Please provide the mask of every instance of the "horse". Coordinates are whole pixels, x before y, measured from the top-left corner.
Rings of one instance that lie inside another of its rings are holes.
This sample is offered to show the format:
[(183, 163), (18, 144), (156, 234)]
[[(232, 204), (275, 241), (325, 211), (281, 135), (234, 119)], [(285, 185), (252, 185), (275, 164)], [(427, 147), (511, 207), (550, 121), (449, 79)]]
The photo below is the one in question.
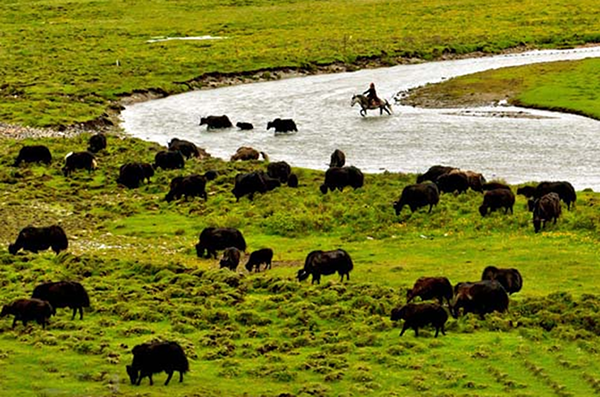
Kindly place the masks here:
[(390, 105), (387, 100), (383, 99), (379, 99), (379, 105), (373, 105), (366, 96), (360, 94), (356, 94), (352, 96), (351, 107), (358, 103), (361, 107), (360, 114), (365, 118), (367, 110), (380, 109), (380, 115), (382, 115), (384, 110), (390, 115), (392, 109)]

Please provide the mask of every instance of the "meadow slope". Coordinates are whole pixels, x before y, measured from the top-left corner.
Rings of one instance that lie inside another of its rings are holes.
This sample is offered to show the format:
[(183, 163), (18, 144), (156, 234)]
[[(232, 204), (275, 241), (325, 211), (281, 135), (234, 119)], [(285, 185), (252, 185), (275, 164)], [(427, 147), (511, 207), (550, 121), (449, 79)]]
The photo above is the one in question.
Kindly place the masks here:
[[(600, 220), (598, 192), (578, 192), (577, 207), (536, 235), (523, 198), (519, 195), (513, 216), (496, 213), (483, 219), (478, 213), (481, 194), (444, 195), (433, 213), (404, 211), (397, 217), (390, 204), (416, 176), (393, 173), (366, 175), (364, 188), (322, 195), (318, 190), (323, 172), (295, 168), (301, 180), (299, 189), (283, 188), (236, 203), (231, 191), (233, 177), (239, 171), (265, 168), (264, 162), (229, 163), (217, 159), (188, 161), (184, 171), (159, 171), (151, 183), (130, 191), (115, 184), (119, 165), (130, 160), (152, 161), (158, 145), (110, 135), (108, 150), (98, 155), (99, 169), (93, 173), (77, 172), (67, 179), (60, 173), (61, 159), (48, 166), (11, 167), (19, 148), (26, 143), (47, 143), (56, 159), (86, 146), (86, 135), (71, 139), (46, 139), (35, 141), (0, 140), (0, 239), (5, 248), (25, 225), (62, 224), (71, 241), (68, 253), (0, 253), (0, 304), (28, 295), (41, 281), (73, 279), (84, 283), (93, 301), (83, 320), (70, 320), (70, 310), (61, 309), (45, 331), (36, 325), (11, 327), (12, 319), (0, 318), (0, 396), (160, 396), (167, 394), (177, 396), (309, 396), (421, 395), (426, 396), (591, 396), (600, 394), (600, 294), (600, 265), (597, 253)], [(524, 277), (524, 290), (512, 296), (509, 313), (448, 320), (447, 335), (437, 338), (426, 328), (417, 339), (411, 331), (399, 338), (399, 327), (388, 319), (391, 309), (405, 302), (405, 290), (420, 276), (446, 275), (453, 283), (478, 279), (484, 266), (518, 267)], [(255, 274), (218, 270), (218, 260), (196, 258), (194, 245), (205, 226), (233, 226), (243, 231), (250, 251), (269, 246), (276, 252), (272, 270)], [(125, 371), (135, 344), (155, 339), (179, 340), (189, 356), (191, 369), (182, 384), (162, 385), (166, 375), (155, 375), (155, 385), (130, 386)], [(340, 283), (336, 276), (325, 277), (320, 286), (294, 280), (309, 250), (345, 248), (356, 263), (349, 282)], [(171, 177), (203, 171), (216, 168), (221, 176), (208, 184), (208, 200), (163, 201)]]
[(443, 107), (463, 107), (484, 106), (503, 100), (512, 105), (560, 111), (578, 114), (600, 120), (600, 100), (598, 80), (590, 77), (600, 73), (600, 60), (592, 59), (574, 62), (559, 62), (498, 69), (450, 79), (441, 83), (428, 85), (413, 90), (403, 102), (414, 106), (438, 108)]

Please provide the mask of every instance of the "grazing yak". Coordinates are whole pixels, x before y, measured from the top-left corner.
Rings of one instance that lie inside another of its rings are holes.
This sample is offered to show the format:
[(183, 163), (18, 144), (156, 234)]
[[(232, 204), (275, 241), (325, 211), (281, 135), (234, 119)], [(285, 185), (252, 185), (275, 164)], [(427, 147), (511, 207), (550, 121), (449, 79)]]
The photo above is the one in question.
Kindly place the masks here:
[(251, 123), (245, 122), (237, 122), (236, 125), (240, 130), (252, 130), (254, 127)]
[(62, 169), (62, 171), (65, 176), (69, 176), (71, 172), (77, 169), (86, 169), (89, 173), (97, 168), (97, 163), (94, 155), (87, 151), (83, 152), (71, 152), (65, 156), (65, 165)]
[(281, 133), (298, 132), (297, 127), (293, 119), (283, 119), (277, 118), (272, 121), (268, 122), (267, 126), (267, 130), (274, 128), (276, 134)]
[(13, 329), (18, 321), (22, 321), (23, 325), (26, 326), (28, 321), (34, 320), (44, 328), (49, 319), (53, 313), (53, 309), (50, 303), (46, 301), (38, 299), (19, 299), (12, 302), (11, 304), (3, 306), (0, 317), (4, 317), (8, 315), (14, 315), (12, 327)]
[(150, 179), (154, 174), (154, 169), (152, 165), (148, 163), (126, 163), (120, 167), (119, 172), (119, 176), (117, 180), (117, 183), (125, 186), (130, 189), (138, 188), (141, 183), (145, 180), (150, 183)]
[(83, 308), (91, 306), (88, 294), (84, 287), (80, 283), (72, 281), (60, 281), (58, 282), (49, 282), (38, 285), (33, 289), (32, 297), (40, 300), (47, 301), (51, 304), (53, 310), (51, 314), (56, 315), (56, 308), (61, 308), (68, 307), (73, 310), (71, 321), (75, 318), (77, 311), (79, 311), (80, 319), (83, 319)]
[(575, 206), (576, 198), (576, 193), (574, 188), (571, 183), (564, 181), (560, 181), (556, 182), (541, 182), (536, 188), (533, 197), (536, 198), (540, 198), (549, 193), (556, 193), (562, 201), (566, 203), (569, 210), (572, 202)]
[(503, 183), (495, 181), (491, 181), (491, 182), (484, 183), (482, 186), (482, 190), (485, 191), (493, 190), (498, 189), (502, 189), (511, 190), (510, 186), (507, 185)]
[(364, 176), (360, 169), (353, 166), (346, 166), (344, 167), (333, 167), (328, 169), (325, 174), (325, 181), (320, 187), (320, 191), (325, 195), (329, 190), (333, 191), (336, 189), (343, 192), (344, 187), (349, 186), (353, 187), (355, 189), (362, 187), (364, 183)]
[(295, 174), (293, 173), (289, 175), (288, 182), (287, 181), (288, 187), (294, 188), (297, 188), (299, 185), (298, 176)]
[(184, 196), (186, 200), (190, 197), (200, 197), (207, 201), (206, 184), (207, 180), (204, 176), (195, 174), (194, 175), (184, 176), (179, 176), (172, 179), (170, 183), (170, 192), (165, 196), (165, 200), (168, 202), (179, 199)]
[[(453, 192), (458, 190), (459, 193), (470, 188), (475, 191), (482, 192), (483, 190), (483, 185), (486, 181), (482, 174), (471, 171), (466, 171), (453, 167), (438, 165), (436, 165), (429, 168), (429, 170), (424, 174), (417, 175), (417, 184), (428, 180), (436, 183), (440, 187), (440, 191), (445, 192)], [(464, 175), (464, 179), (462, 176), (456, 177), (448, 177), (453, 174)], [(443, 175), (447, 175), (443, 178), (440, 180)]]
[(450, 306), (453, 295), (453, 290), (449, 280), (445, 277), (422, 277), (417, 280), (412, 288), (407, 290), (407, 304), (416, 297), (419, 297), (423, 300), (437, 299), (441, 306), (443, 303), (444, 298)]
[(289, 164), (284, 161), (278, 161), (280, 162), (275, 162), (267, 164), (267, 175), (272, 178), (277, 179), (282, 183), (280, 184), (286, 184), (291, 174), (291, 168)]
[(198, 257), (202, 257), (206, 249), (206, 258), (210, 258), (212, 256), (217, 260), (217, 250), (223, 250), (229, 247), (234, 247), (244, 252), (246, 251), (246, 243), (242, 234), (239, 230), (232, 228), (222, 228), (206, 227), (201, 233), (199, 237), (199, 242), (195, 246)]
[(154, 163), (153, 165), (154, 169), (162, 168), (163, 170), (176, 169), (183, 169), (185, 165), (185, 161), (183, 156), (180, 151), (172, 151), (161, 151), (156, 153)]
[(207, 125), (207, 130), (219, 129), (232, 128), (232, 123), (226, 115), (218, 116), (212, 116), (202, 117), (200, 121), (200, 126)]
[(105, 135), (101, 133), (99, 133), (90, 137), (88, 141), (88, 146), (87, 150), (92, 153), (97, 153), (107, 147), (107, 140)]
[(418, 329), (430, 324), (434, 326), (436, 331), (434, 336), (437, 338), (440, 330), (444, 336), (445, 334), (444, 326), (448, 318), (448, 315), (444, 309), (438, 304), (426, 303), (421, 304), (408, 304), (399, 308), (394, 308), (391, 313), (391, 321), (397, 321), (403, 318), (404, 324), (400, 336), (404, 334), (407, 329), (412, 328), (415, 332), (415, 336), (418, 337)]
[(349, 274), (353, 267), (353, 263), (348, 253), (343, 248), (331, 251), (324, 251), (318, 250), (310, 252), (306, 258), (304, 268), (299, 270), (297, 276), (298, 280), (302, 281), (308, 278), (309, 275), (312, 275), (312, 280), (311, 284), (315, 283), (320, 284), (321, 275), (330, 275), (337, 272), (341, 277), (340, 281), (342, 282), (345, 275), (347, 280), (349, 280)]
[(218, 171), (214, 170), (209, 170), (204, 173), (204, 177), (205, 177), (207, 181), (211, 181), (216, 179), (218, 175)]
[(553, 221), (554, 225), (561, 214), (561, 208), (559, 195), (556, 193), (549, 193), (536, 200), (533, 203), (533, 219), (534, 229), (536, 233), (540, 231), (541, 227), (545, 227), (547, 221)]
[(132, 364), (125, 367), (133, 385), (139, 385), (144, 377), (148, 377), (151, 386), (153, 384), (152, 375), (156, 373), (166, 372), (168, 376), (164, 385), (167, 386), (175, 371), (180, 372), (180, 382), (183, 382), (183, 374), (188, 372), (189, 368), (188, 360), (181, 346), (176, 342), (170, 342), (154, 342), (137, 345), (132, 349), (133, 357)]
[(331, 154), (330, 160), (329, 167), (336, 167), (340, 168), (344, 166), (345, 164), (345, 153), (338, 149), (334, 149), (336, 150)]
[(517, 195), (522, 195), (526, 197), (527, 198), (531, 198), (535, 195), (536, 187), (532, 186), (522, 186), (524, 187), (519, 187), (517, 190)]
[(239, 160), (244, 161), (254, 160), (258, 160), (261, 154), (265, 161), (268, 161), (268, 155), (262, 151), (260, 152), (250, 147), (241, 147), (237, 149), (235, 154), (231, 156), (230, 161), (235, 161)]
[(497, 268), (493, 266), (489, 266), (484, 269), (482, 275), (481, 280), (496, 280), (501, 284), (508, 294), (512, 294), (518, 292), (522, 289), (522, 277), (520, 273), (517, 269), (513, 268)]
[(32, 145), (30, 146), (23, 146), (20, 150), (18, 155), (14, 163), (14, 166), (17, 167), (22, 163), (20, 162), (31, 163), (40, 162), (49, 165), (52, 160), (52, 156), (50, 150), (46, 146), (42, 145)]
[(431, 167), (426, 173), (418, 175), (416, 182), (419, 183), (427, 181), (435, 182), (441, 175), (449, 173), (451, 171), (456, 169), (456, 167), (452, 167), (439, 165), (435, 165)]
[(192, 157), (200, 158), (201, 156), (197, 146), (193, 143), (189, 141), (176, 138), (172, 138), (168, 145), (168, 151), (179, 151), (186, 159), (190, 159)]
[(236, 198), (237, 203), (241, 197), (248, 195), (249, 199), (252, 201), (255, 193), (265, 193), (280, 186), (282, 184), (276, 179), (270, 178), (267, 174), (262, 171), (255, 171), (248, 173), (243, 173), (236, 175), (234, 187), (232, 192)]
[(498, 209), (503, 208), (505, 209), (504, 213), (507, 214), (509, 210), (512, 215), (513, 213), (513, 208), (515, 201), (515, 196), (513, 192), (509, 189), (505, 189), (496, 189), (487, 191), (484, 193), (483, 202), (479, 209), (481, 216), (484, 217), (488, 212), (492, 212)]
[(220, 261), (220, 268), (227, 268), (232, 271), (236, 271), (240, 261), (241, 253), (239, 249), (235, 247), (229, 247), (224, 250), (222, 259)]
[(249, 259), (245, 266), (248, 272), (252, 272), (253, 267), (257, 273), (260, 271), (260, 265), (264, 263), (265, 265), (265, 270), (271, 269), (271, 264), (273, 256), (273, 250), (269, 248), (264, 248), (252, 252), (249, 257)]
[(10, 244), (8, 248), (10, 254), (15, 254), (21, 249), (35, 253), (51, 248), (57, 254), (68, 248), (68, 242), (67, 237), (62, 227), (55, 225), (45, 227), (41, 227), (27, 226), (21, 230), (14, 244)]
[(394, 209), (395, 209), (396, 215), (399, 215), (405, 205), (409, 206), (412, 212), (414, 212), (420, 208), (429, 205), (429, 213), (431, 213), (433, 206), (438, 204), (439, 200), (439, 191), (436, 184), (428, 181), (421, 183), (406, 186), (403, 190), (400, 199), (392, 204)]
[(460, 173), (464, 174), (467, 178), (469, 189), (470, 187), (473, 191), (482, 192), (483, 190), (483, 185), (485, 184), (486, 180), (481, 173), (477, 173), (473, 171), (465, 171), (458, 169), (449, 172), (452, 173)]
[(495, 280), (486, 280), (473, 283), (458, 283), (454, 289), (454, 298), (451, 311), (454, 318), (458, 318), (461, 307), (463, 310), (463, 314), (471, 313), (479, 315), (483, 319), (485, 314), (495, 312), (493, 311), (504, 312), (508, 309), (509, 301), (508, 295), (502, 284)]
[(440, 192), (447, 193), (451, 193), (458, 192), (458, 194), (462, 193), (467, 191), (470, 187), (468, 178), (466, 174), (461, 172), (456, 173), (447, 173), (440, 176), (435, 180), (436, 185), (437, 185)]

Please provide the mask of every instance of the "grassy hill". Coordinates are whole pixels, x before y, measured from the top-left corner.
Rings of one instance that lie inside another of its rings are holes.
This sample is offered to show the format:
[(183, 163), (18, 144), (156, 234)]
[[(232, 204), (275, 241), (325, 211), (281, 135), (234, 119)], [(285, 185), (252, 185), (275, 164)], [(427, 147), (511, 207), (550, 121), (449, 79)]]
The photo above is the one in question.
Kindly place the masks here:
[[(196, 0), (167, 2), (110, 0), (98, 1), (38, 0), (34, 1), (13, 0), (0, 3), (1, 46), (0, 53), (0, 118), (2, 122), (36, 126), (64, 126), (96, 119), (119, 108), (114, 102), (125, 95), (148, 90), (161, 94), (182, 92), (203, 84), (195, 79), (210, 73), (238, 73), (289, 67), (312, 70), (319, 65), (335, 63), (362, 65), (371, 60), (378, 65), (394, 64), (410, 58), (430, 59), (473, 53), (493, 53), (516, 47), (560, 47), (600, 41), (600, 4), (593, 0), (568, 1), (466, 0), (387, 0), (267, 1), (261, 0), (233, 1)], [(220, 40), (147, 42), (156, 37), (206, 36), (225, 37)]]
[(498, 69), (450, 79), (441, 83), (429, 85), (413, 90), (407, 102), (417, 106), (447, 107), (488, 105), (496, 101), (505, 100), (510, 104), (579, 114), (600, 120), (600, 101), (598, 81), (591, 77), (600, 71), (600, 60), (588, 59), (583, 61), (559, 62)]
[[(322, 172), (295, 168), (301, 180), (299, 189), (283, 188), (236, 203), (231, 191), (234, 174), (242, 170), (265, 169), (263, 162), (229, 163), (217, 159), (189, 161), (183, 171), (159, 171), (151, 183), (131, 191), (116, 185), (119, 165), (132, 160), (152, 161), (158, 145), (110, 135), (107, 151), (99, 154), (97, 172), (78, 172), (66, 179), (60, 171), (65, 153), (86, 148), (86, 135), (71, 139), (47, 139), (26, 142), (7, 140), (0, 141), (0, 239), (5, 248), (25, 225), (62, 224), (71, 242), (67, 253), (0, 253), (0, 304), (28, 295), (42, 281), (73, 279), (85, 284), (93, 303), (83, 320), (70, 320), (70, 311), (62, 308), (45, 331), (37, 325), (11, 327), (12, 319), (0, 319), (0, 396), (165, 396), (244, 396), (417, 395), (428, 396), (590, 396), (600, 394), (600, 313), (598, 241), (600, 195), (593, 192), (578, 192), (577, 207), (536, 235), (523, 197), (518, 197), (514, 215), (495, 213), (482, 219), (477, 210), (483, 198), (473, 191), (461, 196), (446, 194), (430, 215), (424, 210), (411, 214), (407, 208), (397, 217), (391, 203), (416, 176), (393, 173), (366, 175), (364, 188), (321, 195)], [(416, 339), (411, 331), (399, 338), (400, 326), (388, 320), (391, 309), (405, 302), (405, 292), (419, 276), (445, 275), (454, 283), (477, 280), (485, 266), (517, 267), (524, 277), (524, 290), (512, 296), (508, 313), (448, 320), (447, 335), (434, 339), (432, 329), (424, 329)], [(218, 260), (196, 258), (194, 245), (205, 226), (234, 226), (242, 231), (251, 250), (270, 246), (275, 252), (273, 270), (255, 274), (218, 270)], [(189, 356), (191, 371), (180, 385), (175, 379), (165, 388), (165, 374), (155, 375), (155, 385), (131, 386), (125, 372), (133, 345), (155, 339), (179, 340)], [(347, 250), (356, 264), (349, 282), (340, 283), (337, 276), (324, 277), (321, 285), (297, 282), (295, 276), (309, 250), (341, 248)], [(164, 199), (171, 177), (216, 169), (220, 176), (208, 184), (209, 201), (195, 200), (167, 203)], [(11, 166), (22, 144), (34, 142), (49, 145), (55, 160), (51, 166)]]

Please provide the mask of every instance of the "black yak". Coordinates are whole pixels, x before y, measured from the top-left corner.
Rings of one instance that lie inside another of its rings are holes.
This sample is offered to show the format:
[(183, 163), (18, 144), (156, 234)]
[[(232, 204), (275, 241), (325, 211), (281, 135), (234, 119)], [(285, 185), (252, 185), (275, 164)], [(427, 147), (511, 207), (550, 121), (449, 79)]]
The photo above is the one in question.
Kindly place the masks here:
[(493, 266), (489, 266), (484, 269), (482, 275), (481, 280), (495, 280), (499, 282), (504, 288), (508, 294), (511, 294), (520, 291), (523, 283), (521, 274), (517, 269), (513, 268), (498, 268)]
[(88, 141), (88, 148), (87, 150), (92, 153), (97, 153), (107, 147), (107, 140), (105, 135), (101, 133), (99, 133), (90, 137)]
[(200, 153), (196, 145), (192, 142), (186, 140), (182, 140), (177, 138), (172, 138), (168, 145), (168, 151), (179, 151), (187, 159), (192, 157), (196, 157), (196, 158), (200, 157)]
[(421, 304), (408, 304), (400, 308), (393, 309), (390, 317), (392, 321), (397, 321), (401, 319), (405, 320), (400, 336), (402, 336), (407, 329), (412, 328), (415, 332), (415, 336), (418, 337), (418, 329), (430, 324), (434, 326), (436, 331), (434, 336), (437, 338), (440, 330), (444, 336), (445, 334), (444, 326), (448, 318), (448, 315), (444, 309), (438, 304), (425, 303)]
[(176, 370), (180, 373), (180, 382), (183, 382), (183, 374), (189, 371), (189, 364), (185, 353), (181, 347), (177, 342), (154, 342), (137, 345), (132, 349), (133, 357), (132, 364), (125, 367), (133, 385), (139, 385), (144, 377), (148, 377), (151, 386), (153, 384), (152, 375), (156, 373), (166, 372), (168, 376), (165, 382), (167, 386)]
[(325, 181), (320, 187), (320, 191), (325, 195), (329, 190), (334, 191), (335, 189), (342, 191), (346, 186), (350, 186), (356, 189), (362, 187), (364, 183), (364, 175), (359, 169), (353, 166), (349, 166), (345, 167), (333, 167), (328, 169), (325, 174)]
[(509, 210), (512, 215), (513, 213), (513, 208), (515, 201), (515, 196), (510, 189), (499, 189), (489, 190), (484, 193), (483, 202), (481, 206), (479, 207), (479, 211), (482, 217), (487, 215), (488, 211), (492, 212), (498, 209), (503, 208), (505, 209), (504, 213), (507, 214)]
[(345, 153), (338, 149), (334, 149), (336, 150), (331, 154), (330, 160), (329, 167), (343, 167), (345, 164)]
[(225, 115), (220, 116), (216, 116), (210, 115), (212, 116), (202, 117), (200, 121), (200, 126), (207, 125), (207, 130), (229, 128), (233, 126), (229, 118)]
[(433, 206), (438, 204), (439, 200), (439, 191), (436, 184), (428, 181), (425, 182), (406, 186), (403, 190), (400, 199), (392, 204), (397, 216), (405, 205), (409, 206), (412, 212), (414, 212), (420, 208), (425, 206), (429, 206), (429, 214), (432, 210)]
[(428, 171), (423, 174), (418, 174), (416, 182), (421, 183), (425, 181), (429, 181), (434, 182), (442, 175), (450, 172), (451, 171), (456, 169), (456, 167), (445, 166), (439, 165), (434, 165), (428, 169)]
[(240, 261), (241, 253), (239, 249), (235, 247), (229, 247), (224, 250), (222, 259), (220, 261), (220, 268), (227, 268), (232, 271), (236, 271)]
[(407, 290), (407, 304), (416, 297), (419, 297), (423, 300), (438, 299), (440, 306), (445, 298), (449, 306), (453, 297), (453, 290), (449, 280), (445, 277), (422, 277), (417, 280), (412, 288)]
[(63, 229), (58, 224), (46, 227), (41, 227), (27, 226), (20, 231), (16, 241), (14, 244), (10, 244), (8, 248), (10, 254), (15, 254), (21, 249), (23, 249), (35, 253), (51, 248), (56, 254), (68, 248), (68, 242), (67, 237)]
[(89, 296), (86, 290), (80, 283), (72, 281), (60, 281), (58, 282), (49, 282), (41, 284), (35, 287), (32, 294), (32, 298), (36, 298), (41, 300), (48, 301), (52, 306), (53, 310), (52, 314), (55, 315), (57, 308), (61, 308), (68, 307), (73, 310), (72, 317), (73, 321), (78, 310), (80, 314), (80, 319), (83, 319), (83, 308), (90, 306)]
[(267, 130), (274, 128), (275, 134), (281, 133), (298, 132), (297, 127), (293, 119), (283, 119), (277, 118), (267, 123)]
[(546, 222), (553, 220), (555, 225), (558, 218), (561, 214), (561, 208), (559, 195), (556, 193), (549, 193), (538, 199), (534, 200), (533, 205), (533, 219), (534, 229), (536, 233), (540, 231), (541, 227), (545, 227)]
[(251, 123), (247, 122), (237, 122), (236, 125), (240, 130), (252, 130), (254, 127)]
[(245, 252), (246, 248), (246, 243), (242, 234), (239, 230), (232, 228), (222, 228), (206, 227), (201, 233), (199, 237), (199, 243), (196, 244), (197, 257), (203, 257), (205, 250), (207, 254), (205, 258), (210, 258), (212, 255), (216, 260), (217, 256), (216, 250), (223, 250), (229, 247), (234, 247)]
[(337, 272), (341, 277), (340, 281), (343, 281), (345, 275), (347, 280), (349, 280), (349, 274), (353, 267), (353, 263), (348, 253), (342, 249), (330, 251), (324, 251), (318, 250), (310, 252), (306, 258), (304, 268), (299, 270), (297, 276), (298, 280), (302, 281), (308, 278), (309, 275), (312, 275), (312, 280), (311, 284), (315, 283), (320, 284), (321, 275), (330, 275)]
[(273, 250), (269, 248), (264, 248), (252, 252), (249, 257), (248, 261), (245, 266), (248, 272), (251, 272), (254, 267), (257, 273), (260, 269), (260, 265), (264, 263), (265, 265), (265, 270), (271, 268), (271, 264), (273, 256)]
[(52, 156), (49, 149), (43, 145), (33, 145), (29, 146), (23, 146), (20, 150), (18, 155), (14, 163), (15, 167), (19, 166), (22, 162), (31, 163), (36, 162), (40, 162), (49, 165), (52, 160)]
[(278, 179), (270, 178), (267, 174), (262, 171), (253, 171), (253, 172), (236, 175), (234, 187), (231, 191), (236, 198), (236, 202), (238, 202), (240, 198), (247, 195), (252, 202), (255, 193), (265, 193), (282, 185)]
[(292, 171), (290, 165), (284, 161), (280, 161), (278, 162), (272, 162), (267, 165), (267, 174), (270, 178), (277, 179), (283, 184), (287, 183)]
[(14, 315), (14, 320), (12, 325), (13, 329), (18, 321), (22, 321), (23, 325), (26, 326), (28, 321), (34, 320), (44, 328), (49, 319), (53, 313), (53, 309), (50, 303), (46, 301), (37, 299), (19, 299), (12, 302), (11, 304), (3, 306), (0, 317), (4, 317), (8, 315)]
[(154, 176), (154, 169), (152, 165), (148, 163), (126, 163), (121, 166), (119, 170), (119, 176), (117, 180), (117, 183), (125, 186), (131, 189), (136, 188), (145, 180), (150, 181), (150, 177)]
[(458, 318), (461, 307), (464, 314), (471, 313), (477, 314), (483, 319), (485, 314), (495, 312), (493, 311), (504, 312), (508, 309), (509, 301), (508, 295), (505, 289), (498, 281), (492, 280), (486, 280), (473, 283), (460, 283), (455, 286), (454, 291), (455, 295), (451, 309), (453, 317)]
[(97, 163), (94, 155), (87, 151), (82, 152), (71, 152), (65, 156), (65, 165), (62, 169), (62, 171), (65, 176), (69, 176), (71, 172), (77, 169), (84, 169), (90, 172), (97, 168)]
[(200, 197), (207, 201), (206, 184), (206, 178), (201, 175), (190, 175), (185, 177), (181, 176), (173, 178), (170, 183), (170, 190), (165, 197), (165, 201), (169, 202), (173, 200), (177, 200), (182, 197), (186, 197), (186, 201), (190, 197)]
[(172, 169), (182, 169), (185, 165), (185, 161), (183, 156), (180, 151), (161, 151), (156, 153), (154, 162), (153, 167), (155, 169), (161, 168), (165, 170)]

